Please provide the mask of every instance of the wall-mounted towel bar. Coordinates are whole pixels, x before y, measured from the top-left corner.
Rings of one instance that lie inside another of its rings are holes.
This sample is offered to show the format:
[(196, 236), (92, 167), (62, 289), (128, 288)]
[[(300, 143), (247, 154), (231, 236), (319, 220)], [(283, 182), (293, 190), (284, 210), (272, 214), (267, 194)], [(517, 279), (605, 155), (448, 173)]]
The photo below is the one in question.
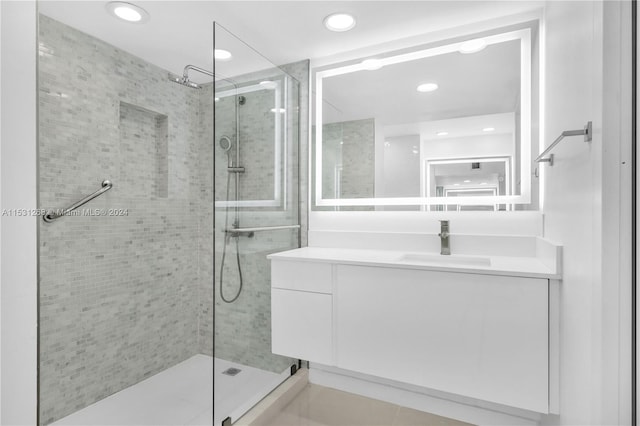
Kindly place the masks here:
[(73, 211), (95, 198), (99, 196), (110, 189), (113, 185), (110, 180), (104, 180), (101, 185), (102, 185), (101, 189), (87, 196), (81, 200), (68, 207), (59, 213), (55, 212), (49, 212), (43, 216), (43, 220), (48, 223), (53, 221), (58, 218), (68, 214)]
[(580, 130), (573, 130), (563, 131), (561, 135), (535, 159), (536, 163), (544, 162), (548, 162), (552, 167), (553, 165), (554, 154), (550, 154), (548, 157), (544, 158), (564, 137), (571, 136), (575, 136), (584, 135), (584, 141), (589, 143), (592, 139), (592, 122), (590, 121)]

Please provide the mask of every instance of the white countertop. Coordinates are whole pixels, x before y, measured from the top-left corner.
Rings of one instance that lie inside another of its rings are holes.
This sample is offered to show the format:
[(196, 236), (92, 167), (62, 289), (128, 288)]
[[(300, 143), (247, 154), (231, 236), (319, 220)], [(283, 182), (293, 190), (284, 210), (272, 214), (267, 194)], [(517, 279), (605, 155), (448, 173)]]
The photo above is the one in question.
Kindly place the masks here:
[[(442, 256), (443, 260), (439, 262), (440, 254), (436, 253), (405, 252), (392, 250), (375, 250), (315, 247), (306, 247), (277, 253), (266, 256), (272, 260), (304, 261), (368, 266), (377, 267), (415, 269), (474, 274), (512, 276), (538, 278), (561, 279), (561, 274), (537, 257), (485, 256), (476, 256), (460, 255)], [(434, 260), (421, 260), (402, 258), (408, 255), (419, 259), (421, 255)], [(474, 264), (476, 259), (481, 261), (486, 259), (488, 264)], [(460, 263), (454, 264), (458, 259)], [(469, 260), (468, 265), (465, 260)]]

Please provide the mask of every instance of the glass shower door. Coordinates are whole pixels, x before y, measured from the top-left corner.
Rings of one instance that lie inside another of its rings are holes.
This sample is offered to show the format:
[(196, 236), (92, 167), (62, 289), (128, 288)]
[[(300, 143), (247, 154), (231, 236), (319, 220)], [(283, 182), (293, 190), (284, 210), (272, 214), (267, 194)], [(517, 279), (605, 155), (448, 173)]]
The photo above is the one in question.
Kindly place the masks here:
[(214, 403), (214, 425), (228, 418), (233, 422), (290, 375), (291, 365), (297, 365), (297, 360), (273, 354), (271, 348), (270, 264), (266, 255), (300, 246), (300, 228), (298, 158), (299, 85), (295, 79), (268, 61), (218, 24), (214, 24), (216, 53), (229, 52), (233, 57), (215, 60), (215, 85), (211, 100), (214, 117), (213, 142), (214, 219), (213, 252), (213, 340), (215, 398)]

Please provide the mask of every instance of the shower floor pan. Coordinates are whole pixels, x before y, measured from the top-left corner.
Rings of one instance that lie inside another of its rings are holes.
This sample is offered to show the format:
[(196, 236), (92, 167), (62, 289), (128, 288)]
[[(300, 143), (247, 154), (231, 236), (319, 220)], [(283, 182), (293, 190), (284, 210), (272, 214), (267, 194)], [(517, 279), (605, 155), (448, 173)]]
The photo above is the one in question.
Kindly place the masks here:
[(219, 359), (204, 355), (197, 355), (187, 360), (53, 423), (57, 426), (177, 426), (218, 426), (228, 417), (235, 421), (283, 381), (289, 374), (278, 374)]
[(213, 388), (212, 384), (213, 358), (205, 355), (196, 355), (137, 384), (123, 390), (53, 423), (51, 425), (78, 426), (118, 425), (122, 426), (141, 425), (158, 425), (211, 426), (213, 417)]

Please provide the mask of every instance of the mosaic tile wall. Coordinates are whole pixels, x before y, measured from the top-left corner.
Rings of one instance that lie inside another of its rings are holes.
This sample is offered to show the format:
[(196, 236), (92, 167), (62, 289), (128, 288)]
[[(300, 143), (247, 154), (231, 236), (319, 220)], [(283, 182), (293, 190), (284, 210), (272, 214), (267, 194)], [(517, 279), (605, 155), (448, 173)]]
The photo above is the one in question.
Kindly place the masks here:
[[(199, 221), (198, 246), (198, 269), (199, 281), (198, 285), (199, 303), (198, 317), (199, 331), (198, 347), (200, 353), (213, 356), (214, 314), (213, 290), (214, 274), (214, 210), (213, 206), (214, 198), (214, 168), (210, 166), (214, 163), (214, 152), (215, 154), (215, 169), (217, 174), (222, 167), (226, 167), (226, 155), (222, 155), (219, 145), (214, 141), (213, 98), (213, 84), (207, 84), (199, 92), (200, 113), (199, 133), (200, 155), (198, 161), (198, 170), (200, 174), (200, 195), (198, 199)], [(219, 161), (224, 161), (221, 165)]]
[(343, 131), (342, 160), (341, 192), (342, 198), (369, 198), (374, 197), (374, 190), (375, 170), (374, 166), (375, 132), (374, 119), (361, 120), (345, 122), (342, 123)]
[[(202, 175), (196, 166), (200, 157), (197, 128), (200, 124), (198, 92), (168, 81), (166, 71), (42, 15), (40, 21), (39, 93), (40, 135), (39, 141), (40, 206), (44, 208), (62, 208), (99, 189), (102, 179), (112, 179), (114, 188), (87, 204), (84, 216), (64, 217), (50, 224), (40, 223), (40, 406), (42, 423), (47, 424), (148, 377), (198, 353), (198, 233)], [(95, 209), (109, 209), (100, 216), (90, 215)]]
[[(265, 257), (270, 253), (298, 247), (298, 230), (288, 230), (257, 232), (251, 237), (241, 236), (237, 246), (234, 238), (228, 240), (225, 248), (224, 230), (236, 220), (235, 211), (218, 205), (216, 209), (215, 266), (215, 356), (224, 359), (280, 373), (296, 361), (271, 354), (270, 311), (270, 263)], [(260, 90), (244, 93), (244, 105), (238, 105), (240, 138), (240, 165), (246, 167), (245, 173), (239, 174), (239, 200), (273, 200), (275, 153), (274, 140), (275, 120), (279, 119), (283, 131), (279, 142), (282, 155), (279, 160), (281, 173), (286, 184), (286, 196), (278, 206), (240, 207), (239, 214), (240, 226), (245, 227), (295, 224), (299, 222), (298, 173), (298, 149), (299, 125), (296, 105), (299, 101), (298, 85), (289, 79), (288, 86), (282, 71), (272, 70), (233, 78), (243, 86), (250, 85), (269, 79), (281, 81), (287, 88), (288, 103), (282, 97), (280, 101), (295, 114), (284, 114), (274, 110), (274, 90)], [(223, 134), (235, 140), (235, 111), (237, 99), (232, 96), (216, 102), (216, 133), (214, 146), (216, 167), (215, 199), (218, 203), (227, 199), (226, 182), (230, 179), (230, 201), (235, 199), (234, 176), (227, 173), (227, 157), (218, 143)], [(243, 282), (241, 294), (233, 304), (224, 303), (220, 296), (221, 289), (227, 299), (234, 298), (240, 287), (240, 283), (236, 254), (239, 248)], [(308, 61), (290, 66), (308, 70)], [(221, 270), (223, 252), (226, 253), (224, 266)], [(235, 144), (232, 149), (232, 158), (235, 158)], [(222, 93), (227, 87), (216, 90)], [(223, 273), (222, 288), (219, 282)]]
[[(341, 167), (341, 172), (339, 177), (340, 187), (340, 198), (369, 198), (374, 196), (374, 181), (375, 175), (374, 164), (375, 132), (374, 119), (360, 120), (323, 124), (323, 198), (334, 198), (334, 167)], [(334, 159), (334, 163), (324, 161), (325, 157)]]
[(301, 246), (303, 247), (307, 246), (308, 237), (309, 183), (309, 167), (308, 160), (310, 123), (309, 122), (310, 88), (310, 60), (304, 60), (297, 62), (280, 66), (280, 68), (296, 79), (298, 83), (299, 113), (297, 117), (299, 121), (297, 127), (299, 132), (298, 155), (298, 164), (299, 174), (298, 178), (301, 234), (300, 232)]
[[(374, 198), (375, 182), (375, 119), (365, 119), (352, 121), (329, 123), (323, 125), (323, 140), (322, 147), (323, 151), (322, 172), (322, 196), (327, 199), (338, 198)], [(373, 210), (373, 206), (343, 207), (319, 207), (314, 205), (314, 210)], [(313, 125), (311, 139), (315, 148), (315, 126)]]
[[(89, 203), (83, 215), (64, 218), (40, 228), (41, 391), (40, 404), (42, 424), (48, 424), (169, 367), (197, 353), (214, 354), (214, 305), (212, 285), (216, 283), (215, 327), (216, 356), (279, 372), (294, 361), (270, 354), (270, 272), (266, 254), (299, 246), (297, 230), (262, 233), (239, 241), (244, 282), (243, 293), (234, 305), (222, 304), (218, 297), (221, 254), (224, 243), (224, 208), (217, 208), (214, 239), (214, 168), (215, 163), (215, 199), (226, 197), (226, 156), (213, 136), (213, 84), (196, 91), (167, 81), (167, 71), (42, 15), (39, 28), (40, 140), (40, 207), (49, 209), (65, 206), (98, 189), (103, 179), (113, 180), (113, 189)], [(242, 199), (263, 198), (273, 193), (273, 114), (266, 90), (249, 99), (241, 118), (242, 163), (247, 169), (240, 192)], [(298, 166), (306, 183), (306, 162), (298, 164), (299, 153), (306, 160), (306, 139), (302, 140), (301, 154), (293, 143), (286, 152), (288, 194), (284, 207), (241, 208), (241, 226), (264, 226), (298, 223), (299, 204), (306, 213), (306, 197), (298, 198)], [(290, 105), (301, 100), (302, 123), (296, 114), (287, 114), (285, 138), (290, 142), (307, 133), (308, 61), (288, 65), (288, 70), (301, 79), (303, 95), (291, 87), (287, 93)], [(238, 285), (234, 244), (228, 244), (225, 268), (225, 294), (232, 294)], [(220, 134), (235, 135), (235, 111), (222, 101), (216, 110)], [(306, 214), (303, 219), (302, 241), (306, 241)], [(107, 210), (95, 217), (96, 209)]]

